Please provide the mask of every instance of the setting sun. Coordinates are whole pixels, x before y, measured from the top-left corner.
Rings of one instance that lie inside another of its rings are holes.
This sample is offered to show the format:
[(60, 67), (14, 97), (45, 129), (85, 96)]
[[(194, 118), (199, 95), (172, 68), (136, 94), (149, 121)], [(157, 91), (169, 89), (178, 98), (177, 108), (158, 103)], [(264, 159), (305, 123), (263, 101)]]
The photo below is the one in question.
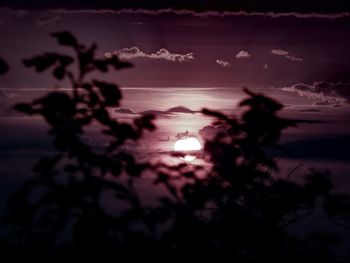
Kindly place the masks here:
[[(180, 139), (175, 142), (174, 147), (174, 151), (179, 152), (191, 152), (198, 151), (202, 149), (202, 147), (198, 139), (197, 139), (193, 137), (191, 137), (184, 139)], [(196, 156), (191, 154), (185, 155), (185, 156), (180, 159), (182, 159), (187, 162), (191, 162), (195, 160), (196, 158)]]
[(184, 152), (189, 151), (196, 151), (201, 149), (202, 148), (200, 143), (199, 140), (193, 137), (191, 137), (184, 139), (180, 139), (175, 142), (174, 146), (174, 150), (176, 151), (180, 151)]

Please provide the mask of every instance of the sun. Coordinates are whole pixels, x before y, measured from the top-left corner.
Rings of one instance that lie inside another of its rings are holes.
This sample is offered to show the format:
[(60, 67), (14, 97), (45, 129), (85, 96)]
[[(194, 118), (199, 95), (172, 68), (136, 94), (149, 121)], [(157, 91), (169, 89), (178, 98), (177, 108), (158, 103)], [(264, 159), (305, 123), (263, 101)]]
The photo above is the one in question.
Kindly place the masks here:
[(200, 143), (199, 140), (193, 137), (191, 137), (184, 139), (180, 139), (175, 142), (174, 147), (174, 151), (184, 152), (189, 151), (197, 151), (201, 149), (202, 148)]
[(201, 142), (200, 144), (199, 140), (193, 137), (187, 137), (189, 138), (181, 139), (177, 140), (174, 145), (174, 151), (177, 152), (188, 153), (190, 154), (185, 154), (184, 156), (179, 159), (181, 159), (187, 162), (191, 162), (195, 160), (196, 159), (196, 155), (193, 154), (193, 153), (202, 149)]

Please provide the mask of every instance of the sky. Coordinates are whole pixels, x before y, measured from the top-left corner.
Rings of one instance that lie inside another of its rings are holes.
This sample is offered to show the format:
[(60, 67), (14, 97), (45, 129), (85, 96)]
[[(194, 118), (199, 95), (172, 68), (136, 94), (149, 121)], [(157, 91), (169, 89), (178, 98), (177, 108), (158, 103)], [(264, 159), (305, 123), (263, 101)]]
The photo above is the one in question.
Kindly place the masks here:
[[(8, 87), (41, 86), (49, 85), (49, 80), (37, 80), (36, 76), (28, 71), (17, 61), (43, 51), (43, 46), (55, 49), (55, 41), (49, 37), (50, 32), (63, 30), (68, 28), (84, 43), (98, 42), (100, 55), (117, 53), (123, 58), (130, 59), (136, 68), (119, 76), (117, 80), (122, 86), (140, 86), (159, 87), (168, 86), (225, 87), (236, 86), (273, 87), (282, 88), (301, 83), (312, 85), (316, 82), (326, 81), (334, 84), (339, 82), (346, 83), (350, 82), (348, 71), (350, 60), (348, 49), (350, 39), (347, 35), (350, 19), (349, 14), (335, 14), (331, 15), (317, 14), (301, 15), (293, 14), (270, 14), (258, 13), (252, 14), (232, 12), (223, 16), (217, 12), (201, 13), (186, 11), (160, 10), (151, 12), (143, 10), (48, 10), (21, 11), (2, 7), (0, 24), (2, 39), (0, 50), (3, 57), (9, 61), (12, 69), (2, 82)], [(24, 78), (13, 77), (19, 74)]]
[[(135, 68), (103, 76), (109, 81), (115, 82), (126, 89), (125, 106), (134, 111), (161, 110), (181, 105), (198, 111), (204, 106), (226, 110), (234, 107), (242, 96), (237, 95), (243, 86), (265, 93), (272, 93), (290, 109), (294, 109), (298, 113), (292, 118), (323, 117), (326, 122), (330, 112), (342, 114), (347, 111), (350, 80), (349, 70), (350, 66), (350, 38), (347, 33), (350, 25), (350, 14), (344, 1), (323, 1), (317, 4), (315, 0), (303, 5), (301, 1), (284, 1), (283, 6), (276, 1), (267, 1), (261, 4), (251, 1), (217, 1), (213, 2), (181, 1), (172, 4), (166, 1), (102, 1), (85, 3), (81, 1), (2, 1), (0, 6), (0, 56), (8, 62), (11, 71), (1, 77), (0, 90), (0, 116), (5, 117), (19, 116), (11, 107), (17, 101), (33, 99), (39, 92), (46, 92), (55, 88), (69, 88), (68, 83), (54, 81), (49, 73), (38, 75), (23, 66), (21, 60), (46, 51), (68, 51), (57, 46), (50, 33), (69, 29), (82, 42), (87, 44), (98, 43), (98, 56), (103, 57), (115, 55), (134, 64)], [(158, 89), (160, 100), (151, 97), (153, 88)]]
[[(349, 100), (350, 96), (350, 34), (350, 4), (340, 0), (326, 1), (246, 1), (144, 1), (7, 1), (0, 1), (0, 57), (8, 62), (10, 69), (8, 73), (0, 77), (0, 174), (0, 182), (3, 186), (2, 196), (14, 188), (30, 171), (37, 158), (43, 154), (50, 154), (53, 150), (46, 135), (47, 126), (39, 119), (26, 117), (13, 110), (14, 103), (29, 101), (57, 88), (69, 89), (68, 83), (55, 81), (50, 74), (38, 74), (23, 66), (21, 60), (48, 51), (68, 52), (66, 48), (58, 47), (50, 33), (69, 29), (83, 44), (98, 43), (98, 56), (103, 57), (114, 55), (133, 63), (134, 68), (103, 76), (106, 80), (118, 83), (123, 91), (122, 111), (113, 108), (112, 113), (116, 118), (127, 121), (146, 111), (156, 113), (158, 129), (144, 138), (139, 144), (128, 144), (129, 149), (138, 153), (144, 158), (154, 157), (171, 150), (178, 134), (188, 131), (192, 135), (199, 138), (209, 130), (212, 120), (202, 116), (198, 111), (205, 107), (239, 115), (237, 105), (244, 97), (242, 86), (273, 97), (285, 105), (282, 116), (298, 121), (298, 127), (287, 130), (281, 141), (290, 149), (290, 154), (275, 156), (280, 159), (282, 172), (287, 172), (297, 166), (303, 165), (298, 173), (304, 173), (311, 167), (333, 170), (338, 188), (350, 191), (348, 176), (350, 170), (348, 150), (350, 146)], [(95, 127), (87, 139), (97, 147), (106, 143), (99, 135), (99, 127)], [(182, 106), (188, 109), (187, 113), (169, 112), (169, 108)]]
[(289, 11), (306, 12), (340, 12), (350, 10), (350, 4), (345, 0), (325, 0), (321, 1), (317, 0), (310, 0), (306, 1), (300, 0), (287, 0), (283, 1), (275, 0), (267, 0), (263, 1), (257, 0), (219, 0), (215, 1), (207, 0), (176, 0), (178, 1), (166, 0), (151, 1), (143, 0), (119, 0), (121, 1), (111, 0), (88, 1), (80, 0), (54, 0), (50, 1), (40, 0), (25, 1), (21, 0), (1, 0), (2, 5), (20, 8), (40, 9), (51, 8), (68, 8), (72, 9), (81, 8), (87, 8), (91, 9), (96, 8), (110, 8), (114, 9), (127, 8), (140, 8), (153, 9), (168, 8), (200, 10), (232, 10), (261, 11), (266, 12), (270, 11), (283, 12)]

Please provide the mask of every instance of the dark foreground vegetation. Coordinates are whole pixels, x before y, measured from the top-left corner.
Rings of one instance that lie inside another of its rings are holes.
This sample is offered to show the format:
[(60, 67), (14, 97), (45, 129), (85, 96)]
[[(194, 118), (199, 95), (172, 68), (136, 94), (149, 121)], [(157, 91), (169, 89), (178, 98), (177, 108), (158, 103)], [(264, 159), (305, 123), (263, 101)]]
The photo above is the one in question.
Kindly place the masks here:
[[(349, 195), (334, 193), (330, 174), (312, 171), (298, 182), (288, 175), (271, 176), (273, 171), (279, 171), (273, 158), (266, 154), (266, 149), (285, 150), (278, 143), (282, 131), (295, 123), (277, 116), (283, 105), (270, 98), (246, 90), (247, 98), (238, 105), (245, 109), (240, 117), (228, 116), (220, 112), (204, 109), (202, 113), (216, 118), (215, 125), (226, 126), (226, 132), (218, 133), (214, 139), (204, 143), (204, 157), (209, 163), (205, 166), (183, 163), (172, 166), (162, 163), (153, 164), (146, 162), (140, 163), (136, 157), (124, 150), (123, 146), (128, 140), (138, 141), (146, 130), (154, 130), (153, 116), (148, 115), (137, 118), (130, 124), (123, 123), (111, 117), (108, 110), (118, 106), (123, 97), (117, 85), (96, 79), (108, 71), (129, 68), (131, 64), (119, 60), (116, 56), (109, 58), (95, 58), (96, 44), (89, 47), (82, 45), (68, 32), (53, 33), (59, 44), (73, 50), (74, 56), (52, 53), (46, 53), (23, 61), (25, 66), (34, 69), (38, 72), (51, 71), (55, 79), (71, 82), (71, 92), (57, 90), (31, 102), (15, 105), (16, 109), (27, 114), (40, 116), (46, 121), (57, 154), (42, 157), (33, 169), (35, 175), (28, 178), (9, 200), (6, 215), (1, 222), (9, 231), (9, 235), (0, 242), (4, 256), (10, 254), (14, 257), (45, 257), (55, 259), (60, 257), (101, 258), (109, 256), (115, 260), (125, 258), (175, 261), (181, 259), (203, 259), (226, 260), (234, 262), (337, 262), (341, 260), (331, 249), (338, 239), (332, 233), (322, 232), (309, 233), (302, 236), (294, 234), (291, 227), (312, 213), (316, 207), (322, 209), (330, 217), (347, 220), (349, 215)], [(145, 172), (154, 174), (154, 186), (163, 185), (168, 193), (159, 197), (159, 202), (153, 205), (145, 205), (135, 186)], [(95, 149), (85, 142), (84, 135), (89, 126), (99, 124), (101, 132), (110, 138), (109, 143), (104, 149)], [(101, 205), (101, 197), (108, 191), (121, 205), (120, 213), (113, 213)], [(8, 69), (6, 63), (0, 62), (0, 72), (5, 73)]]

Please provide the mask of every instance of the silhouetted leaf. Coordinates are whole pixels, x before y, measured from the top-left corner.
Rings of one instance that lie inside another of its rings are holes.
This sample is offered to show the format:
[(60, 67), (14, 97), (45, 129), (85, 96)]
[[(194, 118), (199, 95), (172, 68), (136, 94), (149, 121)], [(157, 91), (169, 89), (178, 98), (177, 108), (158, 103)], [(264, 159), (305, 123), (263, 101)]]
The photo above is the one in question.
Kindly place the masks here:
[(149, 130), (151, 131), (155, 129), (156, 127), (153, 122), (153, 121), (155, 118), (155, 116), (151, 114), (147, 114), (142, 116), (140, 117), (142, 118), (138, 118), (134, 121), (136, 125), (140, 130), (145, 129)]
[(113, 161), (111, 165), (110, 170), (113, 176), (119, 176), (121, 174), (122, 168), (122, 167), (119, 161)]
[(97, 47), (96, 45), (92, 45), (89, 49), (85, 50), (81, 50), (78, 54), (80, 69), (80, 71), (84, 74), (85, 74), (92, 71), (94, 69), (93, 66), (94, 59), (95, 53)]
[[(91, 92), (89, 95), (89, 106), (93, 108), (94, 107), (98, 104), (100, 103), (100, 101), (99, 97), (95, 92)], [(89, 86), (84, 86), (87, 87), (91, 87)]]
[(8, 67), (7, 63), (3, 60), (0, 58), (0, 74), (3, 74), (7, 72), (9, 68)]
[(65, 69), (62, 67), (58, 67), (54, 70), (53, 74), (56, 79), (61, 80), (64, 78), (65, 74)]
[(92, 90), (93, 86), (89, 83), (84, 83), (83, 85), (82, 83), (82, 88), (88, 90)]
[(76, 39), (71, 33), (67, 31), (62, 31), (64, 32), (57, 32), (52, 34), (56, 39), (57, 37), (58, 42), (60, 45), (69, 46), (76, 48), (78, 48), (79, 45), (77, 40)]
[(34, 113), (35, 112), (30, 104), (22, 103), (18, 103), (20, 104), (16, 104), (14, 107), (14, 109), (15, 109), (22, 112), (26, 113), (30, 115)]
[(106, 61), (102, 60), (95, 60), (94, 63), (95, 67), (102, 72), (107, 72), (108, 70), (108, 66)]
[(107, 106), (117, 106), (119, 105), (119, 101), (121, 98), (121, 94), (119, 89), (117, 85), (100, 81), (94, 80), (93, 82), (95, 86), (99, 88), (102, 96), (103, 96), (104, 100), (104, 104)]
[(79, 169), (80, 171), (79, 166), (73, 164), (69, 164), (65, 166), (65, 171), (69, 173), (75, 173), (79, 171)]
[(23, 64), (27, 67), (35, 67), (36, 71), (39, 72), (45, 71), (47, 69), (55, 64), (59, 57), (59, 55), (54, 53), (46, 53), (43, 55), (34, 57), (30, 59), (23, 60)]
[(62, 67), (66, 67), (74, 62), (74, 59), (72, 57), (64, 55), (63, 55), (59, 57), (59, 60)]
[(134, 66), (130, 63), (130, 62), (118, 60), (120, 59), (116, 56), (112, 56), (109, 60), (109, 64), (110, 62), (114, 67), (117, 70), (125, 68), (129, 68)]
[(110, 122), (109, 115), (107, 111), (107, 110), (100, 108), (101, 109), (97, 109), (93, 111), (94, 117), (99, 121), (104, 124), (108, 124)]

